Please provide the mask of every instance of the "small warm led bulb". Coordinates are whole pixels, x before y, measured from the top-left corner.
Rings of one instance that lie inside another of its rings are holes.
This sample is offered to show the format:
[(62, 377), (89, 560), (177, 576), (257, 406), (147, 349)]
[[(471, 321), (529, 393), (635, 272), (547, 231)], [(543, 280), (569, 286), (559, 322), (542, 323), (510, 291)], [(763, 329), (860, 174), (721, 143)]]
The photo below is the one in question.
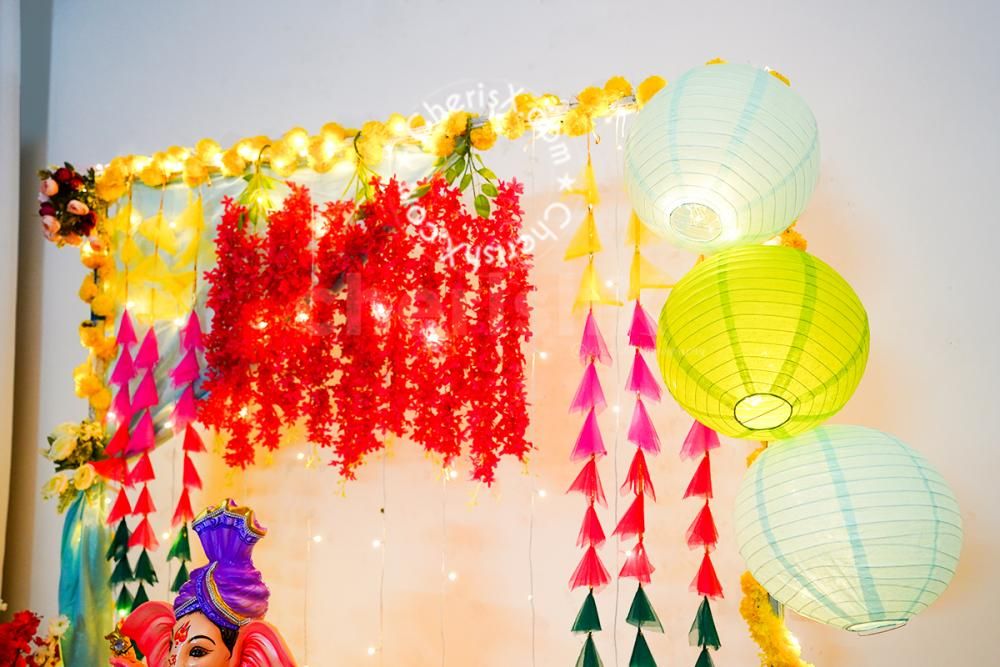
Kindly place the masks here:
[(548, 359), (549, 355), (547, 351), (539, 351), (538, 353), (538, 357), (543, 361)]
[(459, 574), (455, 571), (450, 571), (447, 576), (448, 576), (449, 581), (453, 582), (457, 581), (458, 575)]
[(377, 649), (373, 646), (369, 646), (367, 650), (367, 655), (372, 656), (376, 655), (377, 651)]
[(457, 479), (458, 477), (458, 471), (452, 468), (453, 469), (449, 469), (448, 474), (451, 479)]
[(540, 498), (544, 498), (548, 495), (545, 489), (539, 489), (537, 493)]
[(321, 535), (317, 534), (318, 535), (314, 535), (312, 539), (316, 543), (321, 543), (323, 539)]
[(300, 461), (305, 459), (305, 454), (302, 452), (300, 452), (296, 454), (296, 459)]
[(376, 549), (380, 548), (382, 544), (381, 540), (375, 538), (372, 542), (372, 547)]

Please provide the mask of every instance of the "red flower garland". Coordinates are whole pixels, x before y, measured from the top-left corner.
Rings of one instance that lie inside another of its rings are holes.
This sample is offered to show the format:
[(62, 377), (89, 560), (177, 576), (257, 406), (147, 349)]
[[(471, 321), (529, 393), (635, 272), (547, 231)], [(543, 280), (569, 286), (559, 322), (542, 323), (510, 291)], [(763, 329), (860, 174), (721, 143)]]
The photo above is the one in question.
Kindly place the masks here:
[(419, 200), (410, 203), (399, 183), (375, 181), (371, 199), (358, 207), (348, 201), (315, 206), (306, 188), (289, 183), (291, 193), (260, 234), (247, 227), (245, 209), (226, 199), (217, 239), (219, 265), (206, 274), (211, 286), (207, 304), (215, 313), (211, 332), (206, 335), (207, 397), (198, 408), (202, 423), (228, 434), (226, 460), (232, 466), (251, 465), (257, 441), (267, 449), (277, 448), (282, 428), (302, 418), (311, 441), (332, 449), (340, 472), (349, 479), (366, 455), (381, 448), (387, 434), (407, 437), (450, 462), (467, 446), (475, 478), (490, 483), (501, 455), (523, 458), (531, 446), (525, 438), (527, 424), (522, 345), (529, 337), (527, 299), (531, 258), (520, 250), (520, 184), (501, 184), (490, 219), (466, 213), (459, 192), (436, 180)]

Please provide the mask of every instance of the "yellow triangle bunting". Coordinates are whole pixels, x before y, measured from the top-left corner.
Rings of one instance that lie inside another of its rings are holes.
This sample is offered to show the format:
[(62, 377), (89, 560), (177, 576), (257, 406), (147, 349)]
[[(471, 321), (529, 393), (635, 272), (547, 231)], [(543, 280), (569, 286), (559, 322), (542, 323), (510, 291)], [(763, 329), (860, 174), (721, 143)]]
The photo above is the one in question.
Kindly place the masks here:
[(597, 228), (595, 219), (592, 210), (588, 209), (585, 219), (574, 234), (568, 246), (563, 260), (568, 260), (596, 253), (601, 251), (602, 247)]
[(675, 281), (642, 256), (636, 248), (630, 270), (630, 277), (628, 295), (629, 300), (639, 299), (641, 289), (648, 289), (669, 288), (673, 286)]
[(573, 307), (574, 313), (585, 306), (596, 304), (613, 305), (622, 305), (608, 289), (598, 275), (592, 260), (587, 266), (583, 274), (580, 287)]

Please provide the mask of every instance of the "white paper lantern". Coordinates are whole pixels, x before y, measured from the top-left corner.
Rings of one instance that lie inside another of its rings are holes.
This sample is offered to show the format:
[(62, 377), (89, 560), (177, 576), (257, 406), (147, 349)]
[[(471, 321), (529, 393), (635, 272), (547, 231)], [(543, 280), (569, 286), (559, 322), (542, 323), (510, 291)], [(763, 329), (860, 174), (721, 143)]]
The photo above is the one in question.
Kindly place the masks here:
[(962, 524), (956, 499), (947, 484), (919, 453), (892, 436), (866, 427), (836, 425), (821, 427), (769, 446), (747, 471), (737, 496), (736, 523), (738, 547), (751, 573), (773, 597), (801, 616), (864, 635), (900, 627), (934, 601), (946, 588), (956, 569), (962, 542)]
[(747, 65), (719, 64), (694, 68), (663, 89), (637, 114), (625, 146), (625, 184), (634, 209), (642, 220), (678, 246), (704, 254), (739, 245), (763, 242), (784, 230), (801, 214), (816, 184), (819, 166), (819, 142), (815, 119), (803, 100), (790, 88), (767, 71)]

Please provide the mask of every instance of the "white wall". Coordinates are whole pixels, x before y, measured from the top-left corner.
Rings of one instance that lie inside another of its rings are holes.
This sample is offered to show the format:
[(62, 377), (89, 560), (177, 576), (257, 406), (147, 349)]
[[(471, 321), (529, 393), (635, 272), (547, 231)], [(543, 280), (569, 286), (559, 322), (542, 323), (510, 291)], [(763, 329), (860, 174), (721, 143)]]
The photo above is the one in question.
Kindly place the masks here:
[[(788, 75), (817, 115), (823, 148), (822, 180), (801, 224), (812, 250), (850, 279), (869, 310), (873, 332), (869, 370), (853, 401), (835, 421), (873, 426), (895, 433), (925, 453), (956, 489), (966, 522), (966, 546), (956, 581), (938, 603), (904, 629), (865, 640), (793, 620), (807, 657), (822, 666), (989, 664), (994, 651), (988, 635), (1000, 588), (994, 570), (1000, 544), (999, 452), (990, 439), (995, 418), (999, 265), (990, 254), (999, 237), (993, 196), (1000, 178), (995, 114), (1000, 102), (1000, 50), (995, 35), (1000, 5), (988, 2), (784, 2), (711, 4), (545, 2), (470, 3), (197, 1), (82, 3), (55, 2), (48, 158), (85, 164), (210, 136), (223, 141), (336, 119), (349, 123), (411, 110), (482, 82), (489, 86), (512, 82), (540, 92), (570, 93), (618, 73), (636, 79), (654, 71), (669, 78), (713, 56), (775, 67)], [(565, 350), (575, 342), (578, 323), (556, 323), (560, 311), (540, 309), (536, 346), (555, 355), (535, 376), (537, 454), (528, 478), (514, 464), (504, 467), (499, 485), (469, 505), (474, 486), (458, 482), (449, 489), (447, 561), (461, 576), (447, 588), (447, 665), (529, 665), (528, 526), (531, 484), (551, 492), (535, 506), (534, 570), (538, 665), (573, 664), (579, 642), (567, 632), (582, 596), (564, 590), (578, 554), (572, 545), (582, 512), (579, 499), (560, 496), (576, 471), (566, 461), (578, 421), (561, 417), (578, 373)], [(313, 665), (368, 665), (364, 649), (377, 638), (378, 564), (369, 542), (377, 533), (380, 486), (374, 466), (340, 498), (332, 471), (303, 471), (291, 453), (227, 486), (223, 471), (211, 469), (217, 495), (236, 493), (252, 502), (275, 532), (259, 549), (262, 567), (274, 590), (272, 615), (302, 659), (306, 633)], [(3, 597), (50, 613), (55, 607), (59, 521), (51, 506), (24, 506), (50, 472), (30, 455), (49, 427), (84, 410), (72, 393), (70, 374), (81, 355), (74, 332), (85, 311), (74, 295), (82, 273), (73, 252), (47, 248), (42, 259), (40, 363), (20, 379), (22, 419), (39, 426), (19, 437), (12, 540)], [(440, 665), (439, 590), (441, 495), (431, 467), (404, 446), (388, 465), (389, 541), (386, 593), (386, 664)], [(651, 511), (650, 552), (659, 568), (650, 591), (668, 634), (650, 640), (660, 664), (692, 664), (696, 656), (685, 638), (697, 601), (686, 589), (699, 559), (683, 546), (683, 532), (697, 509), (677, 499), (693, 468), (674, 456), (688, 421), (670, 404), (656, 414), (667, 449), (653, 471), (662, 499)], [(748, 445), (729, 441), (715, 468), (722, 538), (717, 563), (729, 597), (715, 608), (724, 645), (717, 664), (753, 665), (755, 651), (737, 614), (739, 562), (728, 514)], [(529, 183), (529, 220), (554, 196), (554, 174), (563, 170), (542, 153), (531, 168), (518, 147), (509, 147), (495, 159)], [(538, 261), (539, 304), (560, 307), (580, 267), (564, 267), (554, 251)], [(617, 188), (614, 146), (607, 140), (596, 158), (609, 194)], [(602, 207), (606, 238), (625, 223), (626, 205), (610, 200)], [(308, 574), (300, 567), (307, 522), (326, 539), (312, 550)], [(661, 248), (658, 258), (680, 274), (692, 258)], [(633, 633), (619, 620), (618, 664), (626, 664)], [(606, 628), (614, 619), (614, 585), (600, 597)], [(606, 664), (615, 664), (610, 631), (599, 643)], [(633, 586), (624, 584), (618, 616), (624, 616)], [(573, 173), (583, 157), (579, 142), (572, 145)]]

